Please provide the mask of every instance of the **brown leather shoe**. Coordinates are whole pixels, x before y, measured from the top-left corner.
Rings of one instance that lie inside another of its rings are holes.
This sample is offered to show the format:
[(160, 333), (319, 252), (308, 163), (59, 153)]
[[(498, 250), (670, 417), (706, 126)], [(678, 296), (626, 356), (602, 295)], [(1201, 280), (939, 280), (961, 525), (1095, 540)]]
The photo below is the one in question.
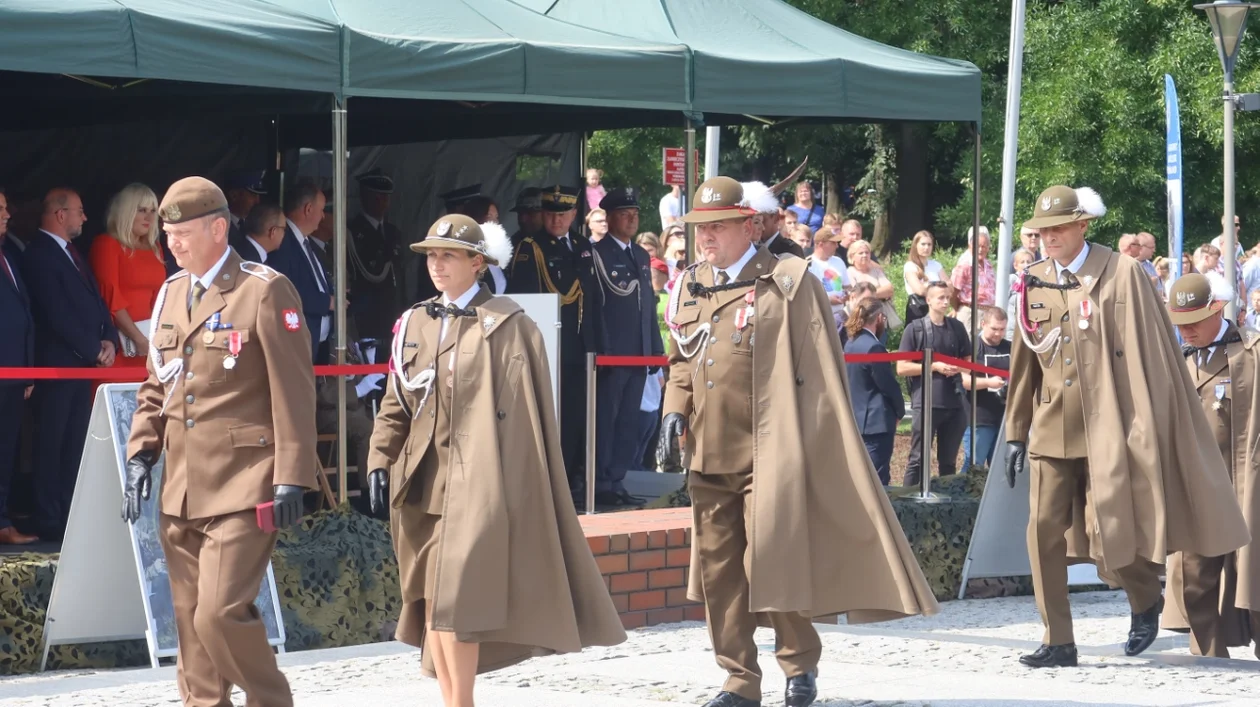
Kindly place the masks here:
[(40, 539), (37, 536), (29, 535), (24, 535), (12, 526), (0, 529), (0, 545), (25, 545), (35, 543)]

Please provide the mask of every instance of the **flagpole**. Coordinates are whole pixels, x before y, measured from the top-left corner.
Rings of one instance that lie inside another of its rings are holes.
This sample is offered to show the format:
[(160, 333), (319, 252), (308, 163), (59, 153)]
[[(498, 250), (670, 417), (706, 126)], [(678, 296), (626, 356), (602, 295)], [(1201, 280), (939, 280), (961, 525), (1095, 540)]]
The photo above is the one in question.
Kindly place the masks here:
[(997, 252), (997, 280), (996, 305), (1004, 310), (1007, 306), (1009, 291), (1011, 260), (1014, 241), (1014, 202), (1022, 76), (1022, 60), (1024, 48), (1025, 0), (1012, 0), (1011, 34), (1010, 39), (1001, 188), (1001, 216), (999, 224), (999, 240)]

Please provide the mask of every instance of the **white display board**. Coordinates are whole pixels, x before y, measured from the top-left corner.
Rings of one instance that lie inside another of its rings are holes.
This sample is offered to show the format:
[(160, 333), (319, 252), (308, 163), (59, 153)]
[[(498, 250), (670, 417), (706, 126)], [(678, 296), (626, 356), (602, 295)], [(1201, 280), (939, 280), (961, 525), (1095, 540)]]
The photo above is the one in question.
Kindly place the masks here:
[[(989, 473), (980, 503), (966, 559), (963, 568), (958, 598), (963, 599), (969, 578), (1029, 576), (1031, 572), (1026, 536), (1030, 513), (1030, 474), (1029, 463), (1026, 456), (1023, 472), (1017, 475), (1015, 488), (1010, 488), (1006, 476), (1007, 448), (1004, 423), (997, 437)], [(1068, 585), (1102, 584), (1094, 564), (1068, 565)]]
[[(98, 387), (46, 617), (41, 671), (45, 668), (51, 646), (132, 639), (146, 639), (153, 667), (158, 667), (160, 658), (176, 656), (178, 643), (166, 564), (158, 536), (157, 518), (164, 457), (153, 468), (151, 499), (142, 502), (142, 514), (134, 525), (121, 519), (126, 448), (136, 404), (137, 383), (103, 385)], [(284, 652), (285, 633), (272, 568), (269, 562), (256, 603), (265, 627), (269, 644)]]
[[(561, 332), (560, 297), (552, 292), (545, 294), (509, 294), (503, 296), (517, 302), (523, 309), (525, 314), (536, 323), (541, 333), (545, 347), (551, 378), (553, 401), (558, 422), (560, 402), (559, 391), (559, 341)], [(577, 382), (584, 385), (584, 381)]]

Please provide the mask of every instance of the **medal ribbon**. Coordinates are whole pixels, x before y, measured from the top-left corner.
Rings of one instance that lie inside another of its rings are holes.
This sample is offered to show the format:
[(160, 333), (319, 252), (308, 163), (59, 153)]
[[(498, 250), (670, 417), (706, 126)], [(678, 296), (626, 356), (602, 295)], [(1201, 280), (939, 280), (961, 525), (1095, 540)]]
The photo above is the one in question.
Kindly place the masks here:
[(231, 331), (229, 334), (229, 352), (234, 358), (239, 356), (239, 354), (242, 348), (242, 336), (240, 331)]

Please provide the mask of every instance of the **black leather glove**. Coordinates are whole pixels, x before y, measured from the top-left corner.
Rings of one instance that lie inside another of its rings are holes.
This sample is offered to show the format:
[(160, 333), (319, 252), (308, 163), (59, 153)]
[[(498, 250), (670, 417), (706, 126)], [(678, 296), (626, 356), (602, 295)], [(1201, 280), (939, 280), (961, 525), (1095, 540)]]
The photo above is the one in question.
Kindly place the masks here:
[(126, 478), (123, 503), (122, 518), (126, 521), (134, 524), (141, 514), (141, 500), (148, 500), (151, 492), (151, 469), (155, 462), (150, 452), (140, 451), (129, 460), (126, 465)]
[(368, 478), (370, 509), (373, 514), (379, 514), (386, 505), (386, 501), (388, 497), (388, 477), (385, 469), (376, 469), (371, 471)]
[(679, 444), (680, 438), (686, 429), (686, 419), (681, 413), (669, 413), (663, 419), (660, 432), (656, 456), (658, 466), (664, 470), (672, 470), (681, 466), (681, 454)]
[(1022, 442), (1008, 442), (1007, 447), (1007, 459), (1006, 472), (1008, 484), (1010, 488), (1014, 488), (1016, 483), (1016, 474), (1022, 472), (1026, 458), (1026, 445)]
[(277, 529), (288, 527), (298, 522), (303, 514), (303, 497), (306, 489), (300, 486), (290, 485), (275, 485), (274, 490), (274, 499), (273, 512), (274, 524)]

